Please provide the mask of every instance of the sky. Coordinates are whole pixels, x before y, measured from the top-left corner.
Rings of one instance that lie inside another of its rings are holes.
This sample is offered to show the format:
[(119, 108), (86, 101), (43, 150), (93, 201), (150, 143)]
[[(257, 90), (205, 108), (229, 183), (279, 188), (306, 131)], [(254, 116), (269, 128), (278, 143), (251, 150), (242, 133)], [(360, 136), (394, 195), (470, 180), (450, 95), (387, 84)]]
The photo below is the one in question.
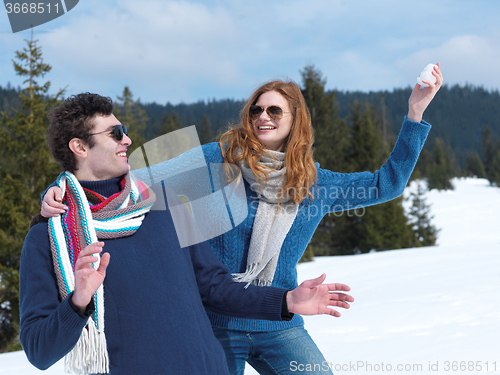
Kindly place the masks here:
[[(314, 261), (298, 264), (298, 282), (327, 273), (327, 282), (343, 282), (351, 287), (350, 293), (355, 299), (349, 310), (339, 309), (342, 317), (320, 316), (305, 316), (305, 327), (320, 348), (328, 365), (336, 375), (374, 375), (378, 374), (433, 375), (500, 374), (500, 234), (498, 230), (500, 197), (500, 188), (490, 186), (486, 179), (453, 179), (455, 191), (430, 191), (425, 194), (426, 203), (431, 205), (432, 223), (440, 229), (437, 246), (336, 257), (315, 257)], [(0, 375), (61, 375), (65, 374), (62, 360), (43, 372), (30, 365), (23, 352), (0, 354)], [(406, 197), (416, 190), (416, 181), (403, 193)], [(300, 373), (300, 364), (290, 364), (292, 373)], [(257, 375), (256, 371), (248, 366), (245, 375)]]
[[(275, 78), (290, 78), (301, 84), (300, 71), (312, 64), (323, 73), (327, 89), (375, 91), (413, 86), (421, 70), (429, 63), (441, 62), (445, 83), (451, 85), (468, 83), (491, 90), (500, 89), (500, 22), (500, 1), (494, 0), (378, 0), (277, 0), (273, 1), (211, 0), (206, 1), (124, 0), (82, 0), (69, 13), (33, 29), (46, 62), (52, 66), (52, 71), (44, 77), (52, 83), (52, 93), (65, 87), (67, 95), (88, 91), (116, 98), (128, 85), (135, 97), (145, 103), (192, 103), (200, 100), (223, 99), (246, 99), (262, 83)], [(12, 64), (15, 51), (24, 48), (31, 32), (11, 33), (7, 12), (0, 13), (0, 86), (23, 84), (21, 78), (15, 75)]]

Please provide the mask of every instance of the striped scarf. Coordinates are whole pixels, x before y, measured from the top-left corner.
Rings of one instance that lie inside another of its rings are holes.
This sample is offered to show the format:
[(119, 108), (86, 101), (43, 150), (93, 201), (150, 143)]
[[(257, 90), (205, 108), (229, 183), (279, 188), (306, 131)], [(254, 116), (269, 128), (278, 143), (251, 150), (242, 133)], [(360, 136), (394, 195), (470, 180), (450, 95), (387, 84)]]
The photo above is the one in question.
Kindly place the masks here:
[[(154, 203), (155, 195), (129, 173), (121, 181), (122, 191), (107, 198), (82, 187), (74, 175), (67, 171), (58, 176), (57, 183), (63, 192), (64, 202), (68, 207), (67, 211), (61, 215), (50, 219), (48, 228), (54, 269), (56, 274), (60, 297), (63, 301), (74, 289), (74, 274), (75, 264), (79, 254), (85, 247), (99, 240), (118, 238), (132, 235), (138, 230), (146, 214)], [(93, 297), (95, 309), (74, 348), (65, 356), (65, 367), (67, 372), (72, 371), (77, 374), (100, 373), (109, 373), (109, 361), (104, 330), (104, 300), (103, 285), (101, 285)], [(93, 264), (94, 269), (98, 269), (100, 260)], [(101, 203), (92, 206), (88, 200)], [(138, 184), (143, 188), (139, 191)]]

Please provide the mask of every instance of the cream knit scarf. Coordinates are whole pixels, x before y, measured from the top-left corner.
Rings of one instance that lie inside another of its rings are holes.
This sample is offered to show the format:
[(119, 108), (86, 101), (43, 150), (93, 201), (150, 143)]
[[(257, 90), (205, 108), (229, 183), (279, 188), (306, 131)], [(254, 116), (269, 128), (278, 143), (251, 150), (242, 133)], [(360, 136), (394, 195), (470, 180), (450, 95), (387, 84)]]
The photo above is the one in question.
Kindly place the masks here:
[[(146, 214), (151, 208), (155, 200), (154, 194), (151, 190), (143, 189), (142, 195), (137, 185), (140, 181), (135, 181), (131, 175), (127, 174), (122, 181), (122, 191), (108, 198), (99, 195), (88, 190), (84, 190), (74, 175), (69, 172), (63, 172), (56, 181), (63, 191), (64, 202), (68, 207), (68, 211), (61, 215), (50, 219), (48, 228), (54, 269), (56, 274), (61, 301), (65, 299), (74, 289), (75, 282), (74, 275), (74, 267), (79, 254), (86, 246), (99, 240), (123, 237), (132, 235), (140, 226)], [(95, 313), (89, 319), (76, 345), (65, 357), (65, 368), (67, 372), (73, 371), (77, 374), (109, 373), (109, 361), (104, 330), (104, 294), (102, 284), (94, 295)], [(92, 195), (92, 200), (101, 202), (95, 205), (90, 205), (86, 194)], [(98, 261), (92, 265), (96, 270), (99, 266), (100, 256)]]
[(244, 178), (249, 184), (251, 188), (259, 196), (259, 202), (253, 225), (250, 246), (247, 259), (247, 267), (245, 273), (233, 274), (235, 281), (263, 286), (271, 285), (273, 280), (282, 244), (294, 221), (298, 211), (298, 204), (294, 204), (286, 197), (281, 198), (279, 191), (283, 185), (286, 176), (285, 153), (269, 150), (265, 150), (275, 157), (264, 152), (260, 158), (259, 163), (271, 169), (267, 179), (262, 185), (256, 179), (251, 170), (245, 163), (241, 163), (240, 167)]

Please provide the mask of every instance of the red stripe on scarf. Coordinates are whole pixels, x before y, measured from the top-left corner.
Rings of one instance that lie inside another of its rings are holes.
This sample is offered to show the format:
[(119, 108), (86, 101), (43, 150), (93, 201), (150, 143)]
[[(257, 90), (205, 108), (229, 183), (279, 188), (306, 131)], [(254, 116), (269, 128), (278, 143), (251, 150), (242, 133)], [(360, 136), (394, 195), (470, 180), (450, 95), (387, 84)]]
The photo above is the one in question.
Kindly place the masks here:
[(85, 192), (89, 193), (102, 202), (94, 205), (93, 204), (89, 202), (91, 212), (96, 212), (102, 209), (108, 205), (114, 198), (118, 196), (125, 187), (126, 182), (125, 178), (122, 178), (120, 182), (121, 190), (108, 198), (107, 199), (101, 195), (91, 190), (82, 187)]
[(102, 202), (95, 205), (94, 205), (89, 202), (91, 212), (96, 212), (102, 209), (108, 205), (114, 198), (121, 194), (121, 192), (116, 193), (107, 199), (100, 195), (96, 193), (84, 188), (85, 191), (90, 192), (97, 198)]
[(66, 194), (66, 203), (69, 208), (67, 212), (64, 216), (65, 226), (69, 233), (73, 245), (68, 249), (70, 253), (69, 254), (73, 270), (74, 271), (76, 261), (78, 258), (79, 254), (82, 249), (82, 245), (79, 237), (77, 233), (77, 227), (76, 223), (77, 221), (75, 213), (77, 208), (77, 204), (74, 200), (71, 194)]
[(141, 196), (142, 200), (145, 200), (149, 198), (149, 192), (148, 188), (142, 181), (138, 180), (136, 180), (137, 185)]

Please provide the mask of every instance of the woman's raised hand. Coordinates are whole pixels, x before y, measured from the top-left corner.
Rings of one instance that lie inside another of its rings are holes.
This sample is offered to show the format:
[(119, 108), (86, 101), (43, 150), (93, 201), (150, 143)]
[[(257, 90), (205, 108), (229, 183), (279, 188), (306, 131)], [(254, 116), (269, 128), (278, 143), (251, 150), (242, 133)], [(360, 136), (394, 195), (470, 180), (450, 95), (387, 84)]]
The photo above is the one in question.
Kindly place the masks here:
[(434, 83), (430, 81), (425, 80), (421, 81), (429, 86), (428, 87), (421, 89), (421, 85), (416, 84), (413, 90), (409, 99), (409, 106), (408, 119), (412, 121), (419, 122), (422, 120), (423, 114), (425, 110), (433, 99), (437, 92), (441, 87), (443, 83), (443, 77), (440, 68), (440, 63), (438, 62), (434, 69), (432, 73), (436, 78), (436, 82)]

